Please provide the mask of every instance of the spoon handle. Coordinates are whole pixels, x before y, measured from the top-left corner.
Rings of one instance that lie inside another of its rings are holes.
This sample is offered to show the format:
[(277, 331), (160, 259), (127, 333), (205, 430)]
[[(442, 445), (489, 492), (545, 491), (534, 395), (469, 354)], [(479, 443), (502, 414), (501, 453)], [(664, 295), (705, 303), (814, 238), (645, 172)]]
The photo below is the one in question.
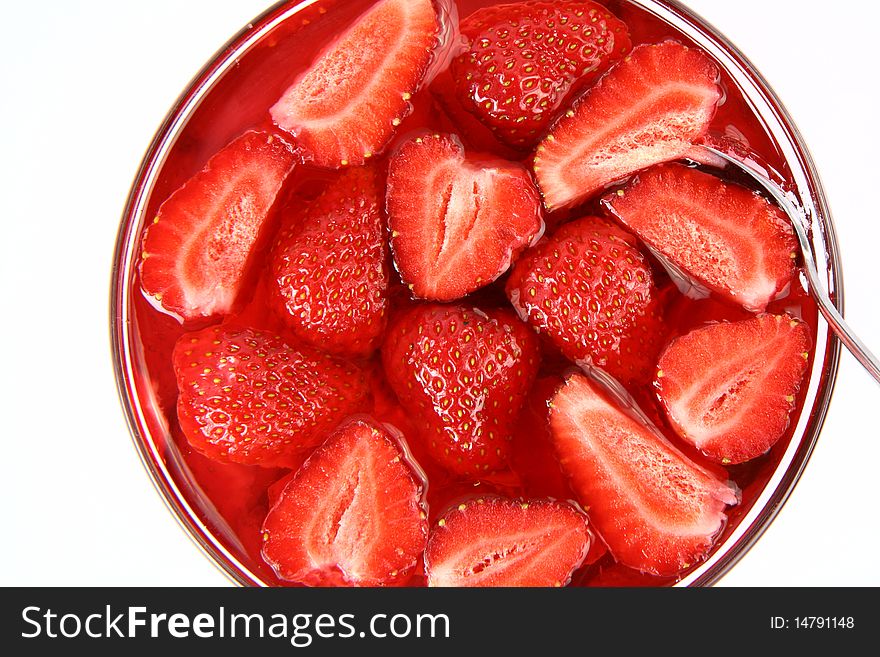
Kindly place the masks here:
[[(816, 300), (820, 310), (835, 334), (858, 361), (879, 384), (880, 382), (880, 361), (867, 347), (853, 331), (838, 311), (824, 293), (814, 293), (813, 295)], [(815, 289), (812, 283), (811, 288)]]
[(831, 300), (818, 273), (806, 228), (803, 222), (801, 210), (771, 181), (742, 162), (715, 148), (704, 146), (705, 149), (746, 173), (760, 185), (777, 203), (790, 218), (799, 243), (810, 293), (818, 305), (819, 309), (834, 333), (862, 366), (866, 369), (876, 382), (880, 385), (880, 361), (857, 336), (844, 319)]

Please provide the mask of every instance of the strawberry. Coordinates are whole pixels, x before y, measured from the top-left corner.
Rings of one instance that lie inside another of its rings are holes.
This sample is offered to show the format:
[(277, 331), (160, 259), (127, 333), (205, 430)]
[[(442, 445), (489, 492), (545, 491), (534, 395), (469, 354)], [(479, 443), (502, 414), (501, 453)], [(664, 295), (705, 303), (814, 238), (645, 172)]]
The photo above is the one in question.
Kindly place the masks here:
[(547, 208), (555, 210), (577, 204), (610, 183), (654, 164), (681, 158), (691, 149), (693, 142), (705, 133), (722, 93), (716, 82), (720, 71), (703, 52), (669, 41), (660, 44), (639, 46), (627, 57), (615, 66), (593, 87), (577, 100), (572, 108), (554, 125), (545, 139), (537, 148), (534, 160), (534, 170)]
[(506, 271), (517, 254), (539, 235), (543, 228), (539, 195), (525, 167), (514, 163), (466, 158), (462, 145), (454, 135), (426, 134), (404, 143), (392, 158), (389, 167), (387, 202), (392, 247), (396, 266), (403, 280), (417, 297), (441, 301), (455, 300), (493, 281)]
[(539, 357), (536, 337), (511, 312), (504, 310), (481, 311), (460, 306), (434, 305), (419, 306), (397, 318), (389, 328), (382, 350), (383, 362), (388, 381), (402, 404), (420, 428), (420, 437), (427, 452), (440, 464), (454, 473), (471, 477), (502, 468), (509, 456), (511, 435), (521, 406), (536, 374)]
[(476, 498), (457, 506), (440, 519), (430, 536), (425, 554), (425, 566), (428, 585), (434, 587), (482, 587), (495, 586), (538, 587), (565, 586), (587, 555), (590, 537), (587, 519), (581, 511), (569, 503), (547, 500), (516, 500), (498, 497)]
[(386, 324), (388, 273), (380, 183), (374, 170), (367, 168), (352, 168), (341, 174), (321, 196), (305, 205), (297, 203), (296, 210), (286, 217), (271, 258), (272, 273), (277, 286), (281, 314), (292, 331), (303, 341), (332, 353), (350, 356), (363, 356), (375, 349)]
[(540, 0), (531, 0), (479, 9), (460, 22), (461, 33), (468, 41), (468, 50), (452, 62), (451, 69), (461, 104), (493, 130), (500, 140), (515, 148), (528, 149), (534, 146), (558, 111), (575, 93), (593, 83), (610, 65), (629, 51), (631, 45), (626, 25), (597, 3), (586, 1), (549, 2)]
[(435, 123), (438, 132), (457, 133), (466, 149), (494, 154), (501, 159), (520, 160), (524, 153), (501, 142), (492, 130), (473, 114), (465, 109), (458, 98), (455, 81), (449, 67), (436, 76), (430, 87), (437, 116)]
[(583, 366), (600, 368), (624, 383), (650, 380), (665, 334), (662, 324), (662, 307), (647, 259), (638, 249), (632, 236), (601, 218), (586, 217), (567, 224), (524, 254), (516, 264), (506, 286), (507, 294), (520, 317), (544, 334), (570, 359)]
[(334, 41), (284, 93), (270, 111), (275, 124), (294, 135), (305, 158), (318, 166), (332, 168), (362, 164), (385, 147), (401, 122), (411, 111), (410, 99), (422, 83), (438, 39), (439, 23), (431, 0), (380, 0)]
[(195, 332), (182, 335), (175, 346), (173, 360), (179, 391), (177, 407), (180, 426), (192, 446), (209, 458), (249, 465), (291, 467), (299, 463), (298, 453), (315, 446), (347, 416), (361, 410), (367, 393), (365, 377), (357, 367), (314, 350), (289, 346), (281, 337), (249, 328), (214, 326)]
[(794, 275), (794, 263), (797, 246), (790, 221), (780, 209), (759, 195), (741, 186), (724, 182), (712, 175), (677, 164), (668, 164), (640, 173), (626, 188), (608, 196), (603, 202), (617, 217), (663, 257), (686, 274), (732, 302), (754, 311), (763, 311), (769, 302), (789, 285)]
[(386, 428), (369, 419), (357, 419), (343, 425), (326, 440), (288, 482), (268, 514), (263, 525), (263, 558), (282, 580), (314, 586), (376, 586), (402, 584), (409, 578), (426, 544), (428, 531), (427, 512), (423, 502), (426, 484), (409, 458), (405, 445)]
[(142, 288), (146, 296), (158, 308), (183, 320), (226, 314), (232, 310), (250, 268), (252, 257), (264, 238), (270, 210), (283, 183), (295, 164), (293, 149), (276, 135), (251, 130), (233, 141), (213, 156), (204, 168), (170, 196), (161, 206), (144, 233), (139, 268)]
[(811, 346), (810, 330), (805, 323), (792, 317), (768, 314), (737, 322), (708, 324), (674, 340), (663, 353), (659, 361), (656, 384), (670, 422), (680, 436), (713, 460), (726, 464), (743, 462), (763, 454), (777, 442), (788, 428), (790, 415), (805, 374)]
[(724, 482), (688, 459), (662, 436), (622, 410), (588, 377), (579, 373), (571, 376), (553, 399), (550, 422), (554, 442), (561, 465), (569, 477), (574, 491), (613, 556), (626, 566), (654, 575), (672, 575), (705, 558), (726, 520), (725, 506), (737, 503), (737, 496)]

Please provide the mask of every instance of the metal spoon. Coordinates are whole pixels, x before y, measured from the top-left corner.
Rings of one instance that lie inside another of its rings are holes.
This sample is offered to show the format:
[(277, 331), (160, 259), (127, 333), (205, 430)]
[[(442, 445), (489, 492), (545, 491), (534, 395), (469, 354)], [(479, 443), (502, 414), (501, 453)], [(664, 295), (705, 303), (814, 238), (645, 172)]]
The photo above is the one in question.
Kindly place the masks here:
[(745, 173), (773, 198), (783, 211), (789, 216), (799, 243), (810, 293), (834, 333), (875, 380), (880, 384), (880, 361), (855, 334), (838, 311), (830, 299), (820, 278), (812, 253), (802, 210), (789, 200), (785, 194), (770, 180), (744, 163), (715, 148), (704, 146), (705, 149)]

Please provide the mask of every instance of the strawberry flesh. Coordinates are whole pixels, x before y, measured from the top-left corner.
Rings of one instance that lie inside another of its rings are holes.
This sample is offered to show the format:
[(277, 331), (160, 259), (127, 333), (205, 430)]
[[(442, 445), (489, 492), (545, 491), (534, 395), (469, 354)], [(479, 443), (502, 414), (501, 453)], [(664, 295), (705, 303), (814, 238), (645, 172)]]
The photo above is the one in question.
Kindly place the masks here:
[(428, 540), (427, 512), (423, 502), (426, 483), (410, 461), (405, 445), (387, 428), (369, 419), (355, 419), (342, 426), (327, 439), (286, 484), (263, 523), (263, 557), (280, 579), (312, 586), (383, 586), (404, 584), (410, 576)]
[(535, 145), (566, 100), (595, 81), (611, 64), (628, 52), (631, 46), (626, 25), (599, 4), (592, 2), (549, 2), (533, 0), (478, 9), (461, 22), (461, 34), (468, 39), (468, 50), (452, 62), (451, 69), (461, 105), (488, 126), (500, 140), (512, 147), (527, 150)]
[(497, 586), (534, 587), (565, 586), (587, 555), (590, 541), (587, 519), (580, 510), (568, 503), (548, 500), (521, 501), (498, 497), (485, 497), (462, 503), (444, 515), (431, 533), (425, 555), (425, 567), (429, 587), (478, 587)]
[(708, 324), (674, 340), (663, 353), (659, 361), (656, 384), (669, 420), (681, 437), (712, 459), (723, 464), (737, 464), (759, 456), (771, 448), (785, 432), (807, 367), (811, 344), (810, 331), (805, 323), (787, 316), (768, 314), (742, 321)]
[(434, 460), (455, 474), (472, 477), (499, 469), (507, 463), (511, 449), (511, 436), (521, 407), (536, 375), (539, 356), (537, 340), (531, 331), (508, 310), (483, 311), (462, 307), (431, 304), (417, 307), (395, 320), (389, 328), (382, 350), (383, 362), (388, 381), (404, 408), (412, 414), (424, 447)]
[(712, 175), (678, 164), (667, 164), (641, 173), (626, 188), (608, 196), (603, 202), (621, 221), (661, 255), (686, 274), (732, 302), (754, 311), (763, 311), (770, 302), (789, 285), (793, 277), (797, 246), (790, 220), (779, 208), (755, 193), (741, 186), (725, 182)]
[(387, 319), (387, 290), (389, 281), (382, 209), (384, 200), (377, 174), (372, 168), (351, 168), (342, 173), (320, 197), (306, 204), (296, 203), (294, 211), (286, 215), (271, 258), (272, 273), (277, 287), (280, 313), (291, 330), (303, 341), (332, 353), (347, 356), (365, 356), (376, 348)]
[(466, 158), (462, 145), (454, 135), (425, 134), (403, 144), (392, 158), (389, 167), (387, 204), (395, 264), (403, 280), (418, 298), (450, 302), (492, 282), (507, 270), (516, 255), (539, 235), (543, 227), (540, 199), (527, 169), (516, 163)]
[(716, 82), (719, 76), (718, 68), (702, 52), (671, 41), (635, 47), (631, 54), (611, 69), (599, 82), (576, 101), (574, 105), (552, 128), (547, 137), (537, 148), (534, 160), (534, 170), (547, 208), (555, 210), (577, 204), (609, 184), (651, 165), (681, 158), (707, 130), (722, 93)]
[(180, 425), (190, 444), (207, 457), (226, 462), (273, 467), (292, 467), (300, 463), (302, 452), (320, 443), (345, 417), (362, 409), (367, 395), (366, 381), (362, 372), (353, 365), (305, 347), (295, 348), (276, 335), (248, 328), (215, 326), (181, 336), (174, 349), (173, 360), (179, 391), (177, 406)]
[(248, 274), (253, 256), (264, 239), (271, 209), (283, 183), (294, 166), (295, 157), (291, 146), (275, 135), (250, 130), (233, 141), (213, 156), (204, 168), (170, 196), (161, 206), (144, 233), (139, 265), (141, 284), (145, 295), (158, 309), (184, 320), (227, 314), (233, 309)]
[(578, 498), (615, 559), (632, 568), (655, 575), (673, 575), (704, 559), (726, 521), (725, 506), (737, 503), (737, 497), (729, 487), (709, 472), (692, 462), (656, 432), (622, 410), (598, 385), (583, 374), (573, 374), (552, 401), (551, 429), (558, 456)]
[(330, 168), (361, 164), (385, 148), (400, 123), (412, 110), (410, 99), (420, 86), (430, 63), (437, 40), (439, 26), (432, 0), (380, 0), (343, 33), (282, 96), (269, 112), (276, 125), (294, 135), (304, 157), (318, 166)]
[(662, 308), (647, 259), (636, 246), (634, 237), (603, 219), (586, 217), (569, 223), (525, 253), (516, 264), (506, 287), (507, 294), (521, 318), (543, 333), (570, 359), (583, 366), (602, 369), (622, 382), (649, 381), (663, 342)]

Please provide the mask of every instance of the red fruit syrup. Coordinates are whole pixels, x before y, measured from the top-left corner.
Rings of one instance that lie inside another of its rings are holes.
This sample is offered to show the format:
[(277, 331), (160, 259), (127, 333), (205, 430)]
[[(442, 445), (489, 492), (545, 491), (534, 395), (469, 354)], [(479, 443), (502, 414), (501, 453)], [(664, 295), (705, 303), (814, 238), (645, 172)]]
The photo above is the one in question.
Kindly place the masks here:
[[(293, 471), (211, 461), (189, 447), (177, 421), (177, 385), (170, 355), (178, 336), (221, 318), (184, 326), (146, 301), (136, 275), (129, 293), (135, 312), (133, 335), (155, 397), (156, 418), (148, 419), (154, 436), (166, 436), (166, 443), (156, 447), (195, 515), (235, 558), (269, 585), (285, 585), (260, 556), (260, 524), (268, 511), (273, 485)], [(279, 134), (267, 111), (334, 37), (374, 3), (370, 0), (320, 0), (282, 20), (221, 77), (195, 110), (166, 156), (143, 216), (154, 217), (163, 201), (200, 169), (211, 156), (247, 129), (257, 129)], [(553, 346), (542, 342), (542, 364), (516, 434), (509, 468), (474, 481), (455, 477), (427, 457), (417, 440), (410, 440), (410, 450), (427, 476), (431, 524), (452, 504), (467, 497), (493, 493), (506, 496), (575, 498), (557, 465), (546, 427), (546, 401), (573, 366)], [(518, 153), (492, 139), (491, 133), (460, 127), (444, 109), (432, 84), (412, 96), (412, 113), (399, 127), (389, 147), (371, 161), (381, 172), (387, 168), (387, 156), (406, 135), (422, 130), (457, 133), (467, 149), (529, 165), (532, 152)], [(724, 97), (711, 124), (710, 139), (742, 143), (783, 181), (791, 175), (779, 148), (731, 79), (722, 71)], [(751, 313), (711, 296), (693, 299), (676, 290), (659, 263), (651, 259), (658, 285), (670, 288), (664, 293), (666, 325), (669, 340), (707, 322), (744, 319)], [(743, 465), (727, 468), (728, 477), (741, 489), (741, 504), (727, 509), (728, 519), (716, 545), (733, 531), (763, 490), (793, 436), (795, 422), (768, 453)], [(652, 586), (673, 584), (689, 571), (672, 578), (657, 578), (619, 566), (597, 538), (585, 563), (575, 574), (572, 585)], [(253, 280), (241, 295), (237, 319), (256, 328), (290, 335), (271, 309), (271, 275), (266, 252), (256, 253)], [(633, 46), (672, 39), (693, 47), (688, 37), (627, 0), (613, 0), (602, 3), (627, 25)], [(379, 352), (360, 362), (372, 386), (371, 415), (378, 421), (392, 424), (407, 437), (414, 432), (411, 418), (402, 410), (384, 377)], [(318, 195), (339, 173), (298, 164), (276, 201), (275, 215), (287, 204), (297, 204)], [(796, 276), (782, 297), (772, 302), (766, 311), (800, 317), (817, 335), (817, 310)], [(716, 470), (674, 435), (663, 419), (664, 415), (650, 381), (631, 392), (649, 418), (654, 420), (670, 441), (696, 461)], [(509, 307), (502, 278), (458, 302), (483, 307)], [(449, 12), (446, 39), (458, 38), (454, 24), (477, 9), (499, 3), (488, 0), (459, 0), (442, 3)], [(574, 209), (544, 215), (547, 231), (574, 217), (605, 214), (596, 199)], [(390, 317), (414, 302), (392, 266), (390, 296)], [(808, 385), (802, 385), (792, 417), (800, 413)], [(421, 566), (408, 584), (425, 585)], [(272, 16), (282, 16), (295, 2), (275, 9)]]

